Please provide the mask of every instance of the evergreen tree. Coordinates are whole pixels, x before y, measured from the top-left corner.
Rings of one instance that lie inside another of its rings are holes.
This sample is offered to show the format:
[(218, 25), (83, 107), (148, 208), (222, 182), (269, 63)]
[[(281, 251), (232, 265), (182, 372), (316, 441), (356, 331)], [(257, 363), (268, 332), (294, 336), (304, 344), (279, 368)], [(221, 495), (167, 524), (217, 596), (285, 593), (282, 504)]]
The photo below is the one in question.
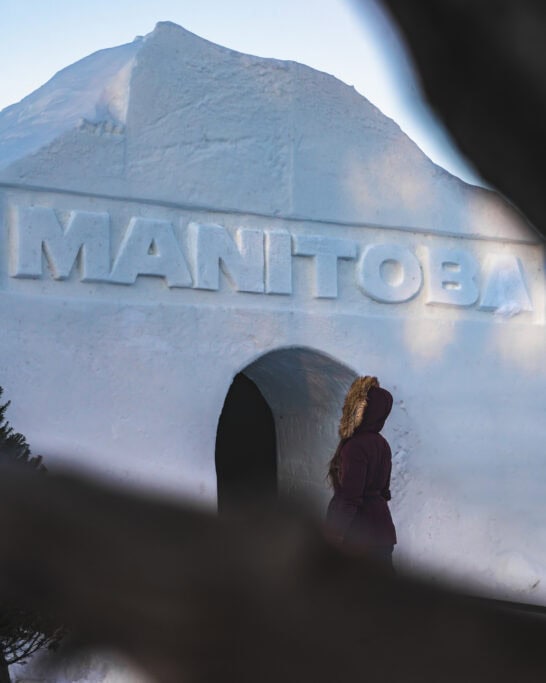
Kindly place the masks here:
[[(11, 683), (8, 667), (12, 664), (24, 661), (38, 650), (45, 647), (56, 648), (62, 635), (62, 630), (50, 617), (23, 609), (19, 605), (0, 604), (0, 683)], [(24, 436), (14, 431), (5, 417), (10, 401), (3, 404), (0, 401), (0, 465), (11, 465), (23, 467), (29, 470), (45, 473), (46, 469), (42, 462), (42, 456), (32, 456), (30, 448)], [(0, 400), (4, 391), (0, 386)]]

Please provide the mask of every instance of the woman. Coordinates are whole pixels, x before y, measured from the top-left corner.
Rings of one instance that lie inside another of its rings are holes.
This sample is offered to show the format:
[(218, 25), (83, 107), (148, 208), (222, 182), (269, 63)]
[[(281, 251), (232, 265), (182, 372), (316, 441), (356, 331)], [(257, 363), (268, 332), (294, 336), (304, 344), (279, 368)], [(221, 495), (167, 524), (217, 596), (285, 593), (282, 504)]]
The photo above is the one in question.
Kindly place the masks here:
[(328, 477), (334, 489), (334, 495), (328, 506), (326, 522), (328, 536), (334, 541), (365, 551), (392, 566), (392, 554), (396, 539), (396, 533), (387, 502), (390, 498), (391, 451), (388, 443), (380, 433), (391, 410), (393, 401), (392, 395), (380, 386), (376, 377), (365, 376), (355, 379), (346, 396), (339, 428), (340, 442), (330, 463)]

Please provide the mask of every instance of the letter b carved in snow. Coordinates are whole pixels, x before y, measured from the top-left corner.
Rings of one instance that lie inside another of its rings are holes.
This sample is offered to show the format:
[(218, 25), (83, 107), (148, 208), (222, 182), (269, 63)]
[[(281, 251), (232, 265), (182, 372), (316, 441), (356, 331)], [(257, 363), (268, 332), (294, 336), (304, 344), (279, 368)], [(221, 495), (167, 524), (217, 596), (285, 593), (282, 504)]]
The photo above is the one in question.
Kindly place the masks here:
[(462, 249), (436, 247), (428, 249), (428, 287), (427, 304), (446, 304), (456, 306), (471, 306), (476, 303), (479, 295), (479, 289), (476, 282), (479, 272), (479, 264), (473, 255), (467, 251)]

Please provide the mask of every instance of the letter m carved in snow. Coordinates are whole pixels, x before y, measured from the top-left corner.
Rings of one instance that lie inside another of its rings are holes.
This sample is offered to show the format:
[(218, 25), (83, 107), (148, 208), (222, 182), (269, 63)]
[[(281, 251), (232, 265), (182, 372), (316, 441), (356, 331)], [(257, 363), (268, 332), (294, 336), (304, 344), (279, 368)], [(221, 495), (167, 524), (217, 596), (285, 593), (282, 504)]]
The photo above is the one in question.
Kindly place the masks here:
[(21, 278), (40, 278), (43, 273), (43, 253), (54, 278), (60, 280), (68, 278), (78, 258), (80, 263), (80, 280), (85, 281), (104, 281), (108, 279), (110, 263), (110, 237), (109, 214), (104, 212), (71, 211), (64, 230), (54, 209), (43, 207), (19, 207), (12, 236), (11, 276)]

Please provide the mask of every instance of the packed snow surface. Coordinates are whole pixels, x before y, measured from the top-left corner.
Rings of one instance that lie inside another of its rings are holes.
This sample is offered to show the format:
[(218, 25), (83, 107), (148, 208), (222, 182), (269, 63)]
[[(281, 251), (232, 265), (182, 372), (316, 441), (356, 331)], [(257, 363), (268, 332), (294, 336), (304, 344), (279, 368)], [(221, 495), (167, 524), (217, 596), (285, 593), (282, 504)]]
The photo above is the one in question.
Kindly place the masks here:
[[(546, 400), (544, 251), (522, 217), (495, 193), (468, 186), (435, 165), (379, 110), (339, 80), (299, 64), (249, 56), (210, 43), (171, 23), (161, 23), (145, 38), (94, 54), (63, 70), (34, 93), (0, 113), (0, 309), (4, 366), (0, 381), (12, 403), (10, 421), (51, 464), (67, 461), (128, 485), (146, 487), (214, 506), (216, 496), (215, 443), (217, 422), (233, 377), (241, 371), (254, 381), (272, 409), (276, 427), (279, 485), (286, 493), (311, 496), (322, 512), (330, 494), (325, 484), (325, 466), (333, 451), (344, 392), (356, 375), (375, 374), (396, 399), (384, 432), (393, 450), (392, 509), (398, 533), (397, 561), (427, 571), (435, 580), (454, 579), (479, 592), (546, 604), (544, 404)], [(90, 665), (77, 680), (110, 681), (109, 673)]]
[(136, 39), (133, 43), (99, 51), (64, 69), (48, 82), (18, 103), (4, 109), (0, 114), (0, 168), (5, 167), (18, 158), (30, 155), (47, 145), (70, 129), (84, 125), (86, 121), (93, 123), (105, 122), (114, 127), (123, 127), (126, 120), (129, 92), (129, 82), (135, 58), (142, 39)]

